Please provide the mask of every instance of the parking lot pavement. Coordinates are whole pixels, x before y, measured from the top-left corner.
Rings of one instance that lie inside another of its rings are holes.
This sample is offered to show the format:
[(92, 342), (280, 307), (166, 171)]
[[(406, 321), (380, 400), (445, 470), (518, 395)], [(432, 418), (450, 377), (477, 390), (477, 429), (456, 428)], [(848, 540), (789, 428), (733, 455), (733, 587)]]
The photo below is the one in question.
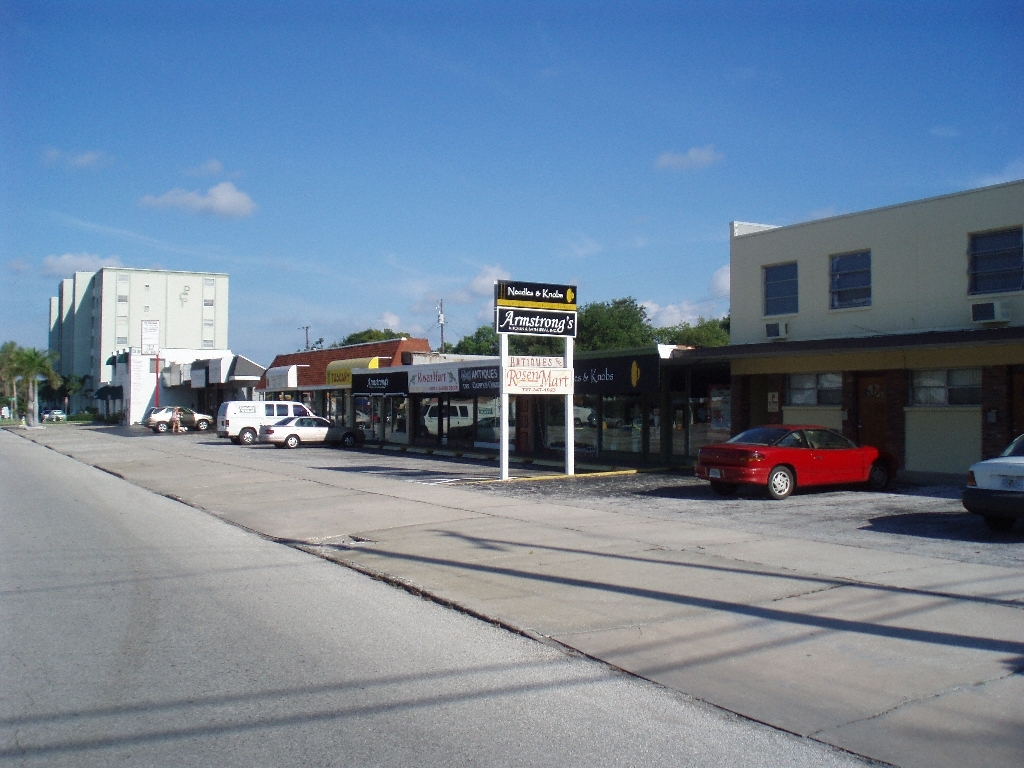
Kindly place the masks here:
[(689, 476), (669, 473), (650, 473), (634, 475), (480, 485), (481, 492), (526, 500), (541, 500), (572, 506), (603, 509), (638, 516), (748, 531), (764, 534), (952, 560), (956, 562), (1024, 568), (1024, 523), (1005, 535), (986, 529), (980, 516), (967, 513), (960, 500), (960, 487), (919, 487), (895, 483), (885, 494), (852, 488), (803, 490), (782, 502), (767, 499), (765, 495), (748, 490), (733, 499), (722, 499), (712, 492), (708, 483)]
[(1024, 749), (1024, 711), (1019, 705), (1024, 673), (1024, 571), (1020, 532), (997, 537), (959, 509), (954, 489), (875, 494), (850, 489), (798, 494), (780, 503), (753, 496), (719, 500), (693, 478), (657, 474), (611, 478), (474, 483), (471, 477), (497, 470), (466, 462), (365, 451), (244, 449), (209, 436), (130, 438), (115, 431), (60, 427), (24, 436), (233, 522), (533, 636), (559, 643), (732, 711), (869, 757), (905, 766), (1019, 765)]

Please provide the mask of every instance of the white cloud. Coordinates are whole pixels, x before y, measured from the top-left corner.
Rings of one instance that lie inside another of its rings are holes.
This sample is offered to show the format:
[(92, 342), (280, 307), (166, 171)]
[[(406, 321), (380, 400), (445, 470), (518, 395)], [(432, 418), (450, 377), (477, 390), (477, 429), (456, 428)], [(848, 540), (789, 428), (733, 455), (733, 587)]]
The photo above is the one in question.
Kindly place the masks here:
[(599, 243), (586, 235), (580, 234), (573, 240), (564, 241), (565, 247), (563, 250), (563, 254), (571, 257), (583, 259), (597, 254), (603, 251), (604, 247)]
[(210, 188), (205, 195), (192, 191), (181, 189), (174, 189), (158, 197), (151, 195), (145, 195), (139, 203), (145, 207), (166, 208), (177, 208), (194, 213), (212, 213), (223, 217), (238, 218), (251, 215), (256, 208), (255, 202), (245, 193), (240, 191), (230, 182), (223, 182)]
[(719, 299), (728, 299), (730, 296), (730, 267), (728, 264), (721, 267), (713, 273), (708, 286), (708, 293), (713, 297)]
[(812, 221), (815, 220), (834, 217), (839, 214), (837, 210), (834, 206), (827, 206), (823, 208), (813, 210), (808, 213), (808, 220)]
[(18, 275), (25, 273), (30, 269), (29, 264), (23, 259), (15, 259), (7, 262), (5, 266), (12, 273)]
[(703, 147), (692, 147), (684, 154), (669, 151), (662, 154), (655, 162), (656, 167), (677, 170), (687, 170), (706, 167), (718, 162), (724, 158), (723, 154), (716, 151), (713, 145), (709, 144)]
[(44, 154), (44, 162), (48, 165), (61, 165), (71, 169), (89, 169), (98, 167), (109, 160), (109, 156), (99, 150), (93, 150), (76, 154), (64, 152), (55, 148), (48, 148)]
[(89, 272), (96, 271), (103, 267), (117, 267), (124, 266), (118, 256), (102, 257), (97, 255), (85, 253), (76, 254), (72, 253), (66, 253), (60, 256), (46, 256), (42, 262), (42, 275), (65, 278), (71, 276), (77, 271)]
[(958, 138), (960, 135), (960, 131), (952, 126), (943, 125), (932, 127), (929, 132), (934, 136), (942, 138), (949, 138), (947, 139)]
[(379, 328), (389, 328), (393, 330), (399, 330), (400, 320), (399, 316), (390, 312), (383, 312), (378, 320)]
[(495, 281), (502, 280), (507, 280), (511, 278), (511, 274), (504, 269), (499, 265), (485, 265), (475, 277), (471, 279), (468, 285), (468, 290), (472, 295), (479, 296), (493, 297), (494, 288), (493, 285)]
[(700, 317), (708, 318), (717, 317), (723, 314), (718, 303), (710, 300), (695, 302), (685, 300), (677, 304), (661, 305), (652, 301), (645, 301), (641, 303), (655, 327), (673, 326), (683, 323), (695, 324)]
[(222, 163), (216, 159), (212, 158), (207, 161), (199, 165), (185, 169), (184, 174), (190, 176), (214, 176), (222, 174), (224, 170)]
[(981, 176), (974, 181), (974, 186), (987, 186), (1024, 179), (1024, 157), (1020, 157), (1011, 161), (1004, 167), (1002, 171), (995, 174)]

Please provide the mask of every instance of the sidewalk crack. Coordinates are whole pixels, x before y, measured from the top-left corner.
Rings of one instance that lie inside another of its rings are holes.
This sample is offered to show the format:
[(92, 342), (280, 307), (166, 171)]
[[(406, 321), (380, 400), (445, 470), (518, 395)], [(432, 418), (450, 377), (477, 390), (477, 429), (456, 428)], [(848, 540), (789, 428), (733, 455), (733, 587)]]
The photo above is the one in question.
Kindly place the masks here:
[(817, 738), (822, 734), (831, 731), (835, 731), (856, 724), (868, 722), (883, 717), (907, 706), (944, 697), (955, 692), (981, 688), (992, 683), (1008, 679), (1016, 675), (1024, 674), (1024, 666), (995, 677), (973, 682), (956, 685), (939, 691), (901, 701), (892, 706), (871, 715), (824, 728), (806, 735), (812, 738)]

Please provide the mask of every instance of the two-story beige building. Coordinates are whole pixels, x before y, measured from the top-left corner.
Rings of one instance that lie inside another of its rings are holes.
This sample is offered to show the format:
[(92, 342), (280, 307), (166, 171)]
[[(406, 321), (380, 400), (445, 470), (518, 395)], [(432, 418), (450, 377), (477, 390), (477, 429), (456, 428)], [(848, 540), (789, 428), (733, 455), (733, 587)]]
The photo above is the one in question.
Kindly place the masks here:
[(1024, 220), (1024, 180), (784, 227), (734, 222), (731, 226), (731, 345), (720, 353), (731, 360), (733, 432), (762, 423), (815, 423), (831, 426), (862, 443), (873, 444), (891, 453), (905, 471), (919, 473), (964, 473), (972, 462), (997, 454), (1015, 434), (1024, 432), (1024, 256), (1021, 249)]

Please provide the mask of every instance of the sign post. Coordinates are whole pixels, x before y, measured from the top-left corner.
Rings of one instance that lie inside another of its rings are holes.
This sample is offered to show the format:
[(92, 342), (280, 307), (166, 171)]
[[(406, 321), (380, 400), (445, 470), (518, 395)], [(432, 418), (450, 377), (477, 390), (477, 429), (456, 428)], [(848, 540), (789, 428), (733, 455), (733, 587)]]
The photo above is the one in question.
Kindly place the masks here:
[[(509, 428), (508, 419), (510, 394), (539, 394), (564, 396), (565, 410), (565, 473), (573, 476), (575, 442), (573, 352), (577, 326), (576, 286), (512, 281), (495, 281), (495, 330), (499, 335), (501, 374), (500, 403), (501, 412), (500, 451), (500, 479), (509, 480), (508, 455)], [(564, 337), (565, 341), (565, 355), (563, 359), (549, 358), (510, 357), (508, 349), (509, 334)]]

